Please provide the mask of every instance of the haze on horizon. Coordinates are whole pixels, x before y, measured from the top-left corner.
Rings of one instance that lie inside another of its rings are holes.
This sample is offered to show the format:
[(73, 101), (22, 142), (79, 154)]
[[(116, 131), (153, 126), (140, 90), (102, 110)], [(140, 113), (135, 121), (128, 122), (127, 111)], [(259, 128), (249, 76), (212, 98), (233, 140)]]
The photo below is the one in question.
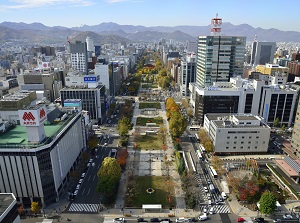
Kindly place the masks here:
[(217, 0), (213, 1), (201, 0), (105, 0), (2, 0), (0, 4), (0, 21), (32, 23), (39, 22), (45, 25), (50, 26), (78, 27), (82, 25), (96, 25), (105, 22), (113, 22), (122, 25), (162, 26), (166, 26), (195, 25), (200, 26), (209, 25), (212, 18), (218, 13), (223, 22), (229, 22), (235, 25), (247, 23), (255, 28), (259, 27), (264, 29), (275, 28), (284, 31), (296, 31), (300, 32), (300, 27), (296, 18), (300, 4), (300, 1), (292, 0), (288, 1), (288, 8), (284, 8), (285, 4), (280, 4), (275, 1), (267, 0), (254, 0), (247, 2), (239, 0)]

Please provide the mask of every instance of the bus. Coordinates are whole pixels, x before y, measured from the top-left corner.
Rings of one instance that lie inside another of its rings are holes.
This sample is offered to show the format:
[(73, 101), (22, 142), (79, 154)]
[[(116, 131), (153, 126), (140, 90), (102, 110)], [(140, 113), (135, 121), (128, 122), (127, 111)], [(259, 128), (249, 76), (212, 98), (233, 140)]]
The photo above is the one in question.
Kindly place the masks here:
[(209, 166), (210, 172), (213, 178), (214, 177), (216, 180), (218, 177), (216, 170), (211, 166), (210, 167)]
[(196, 150), (196, 154), (199, 160), (202, 161), (203, 159), (202, 155), (200, 151), (201, 150)]
[(196, 142), (200, 142), (200, 140), (198, 134), (196, 132), (195, 136)]
[(190, 126), (189, 129), (191, 131), (196, 131), (200, 130), (200, 126)]

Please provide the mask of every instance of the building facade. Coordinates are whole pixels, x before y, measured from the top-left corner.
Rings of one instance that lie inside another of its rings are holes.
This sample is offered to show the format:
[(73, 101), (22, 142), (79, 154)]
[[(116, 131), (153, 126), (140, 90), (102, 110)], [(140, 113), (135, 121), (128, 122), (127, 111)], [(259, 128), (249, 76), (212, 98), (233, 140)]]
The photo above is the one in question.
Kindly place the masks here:
[(75, 70), (80, 71), (86, 74), (87, 74), (88, 63), (87, 48), (87, 43), (85, 42), (76, 41), (75, 43), (70, 43), (70, 47), (71, 59), (72, 68)]
[(260, 42), (254, 41), (252, 45), (251, 62), (251, 64), (255, 66), (258, 65), (264, 65), (267, 63), (273, 63), (275, 51), (276, 51), (276, 43), (274, 42)]
[(0, 210), (0, 222), (3, 223), (21, 223), (20, 217), (18, 211), (18, 207), (16, 199), (13, 193), (0, 193), (0, 205), (1, 203)]
[(204, 127), (209, 136), (213, 143), (214, 147), (214, 153), (227, 155), (232, 154), (248, 154), (267, 153), (271, 129), (270, 127), (263, 123), (263, 121), (257, 116), (249, 114), (206, 114), (204, 118)]
[(185, 60), (181, 62), (180, 71), (180, 85), (181, 95), (184, 96), (189, 96), (189, 83), (191, 83), (195, 82), (196, 74), (196, 54), (190, 54), (186, 56), (186, 60)]
[(229, 81), (230, 77), (237, 75), (242, 75), (243, 73), (244, 57), (245, 53), (246, 37), (230, 36), (198, 36), (197, 62), (196, 79), (196, 83), (201, 86), (209, 86), (213, 84), (213, 82), (220, 82)]
[[(298, 91), (285, 85), (285, 81), (282, 80), (282, 76), (276, 74), (275, 77), (269, 76), (271, 85), (268, 85), (269, 81), (261, 80), (244, 80), (239, 77), (230, 79), (230, 82), (216, 82), (213, 86), (207, 87), (202, 87), (194, 83), (190, 84), (190, 102), (194, 110), (194, 116), (202, 125), (204, 121), (204, 115), (208, 113), (243, 113), (256, 115), (262, 117), (265, 123), (269, 125), (273, 125), (274, 121), (278, 118), (281, 125), (285, 125), (287, 127), (292, 125), (294, 112), (296, 108), (296, 101), (298, 97)], [(282, 81), (284, 84), (277, 84)]]

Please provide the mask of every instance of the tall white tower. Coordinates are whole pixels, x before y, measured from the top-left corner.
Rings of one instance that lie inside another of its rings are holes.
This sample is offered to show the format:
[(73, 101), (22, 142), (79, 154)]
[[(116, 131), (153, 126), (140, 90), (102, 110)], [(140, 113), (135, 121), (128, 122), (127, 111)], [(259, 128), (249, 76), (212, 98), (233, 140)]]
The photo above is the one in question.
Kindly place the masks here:
[(94, 46), (93, 39), (91, 37), (87, 37), (86, 39), (87, 47), (87, 51), (91, 52), (95, 52), (95, 47)]
[(26, 126), (28, 141), (30, 143), (38, 143), (40, 142), (46, 137), (44, 127), (44, 123), (47, 119), (47, 116), (46, 109), (45, 105), (35, 105), (33, 106), (29, 106), (19, 111), (20, 125), (22, 126)]

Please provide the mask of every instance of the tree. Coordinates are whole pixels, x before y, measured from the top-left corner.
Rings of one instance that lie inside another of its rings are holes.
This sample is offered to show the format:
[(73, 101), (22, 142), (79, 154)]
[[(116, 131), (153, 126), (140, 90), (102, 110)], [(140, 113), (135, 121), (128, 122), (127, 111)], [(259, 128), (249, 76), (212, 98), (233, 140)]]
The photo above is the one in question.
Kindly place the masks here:
[(32, 202), (31, 205), (31, 211), (35, 214), (39, 212), (41, 208), (38, 202)]
[(165, 136), (167, 132), (167, 130), (165, 126), (163, 125), (161, 125), (158, 131), (158, 135), (159, 139), (163, 142), (164, 145), (165, 143)]
[(179, 138), (183, 133), (186, 130), (187, 126), (187, 122), (184, 116), (178, 113), (174, 113), (170, 119), (169, 122), (170, 135), (171, 134), (173, 138)]
[(19, 215), (22, 216), (24, 213), (24, 209), (23, 205), (20, 205), (17, 210)]
[(103, 195), (103, 202), (105, 203), (109, 203), (113, 202), (113, 197), (114, 199), (117, 189), (117, 187), (121, 177), (121, 168), (116, 159), (111, 157), (107, 157), (103, 160), (102, 165), (97, 174), (98, 175), (98, 179), (97, 190), (99, 192)]
[(283, 124), (281, 128), (283, 132), (284, 131), (285, 131), (286, 128), (284, 124)]
[(273, 214), (275, 212), (276, 208), (276, 202), (277, 200), (275, 195), (271, 192), (267, 192), (263, 193), (259, 201), (260, 207), (260, 209), (261, 213), (266, 214)]
[(227, 181), (228, 185), (232, 190), (233, 193), (237, 194), (239, 191), (241, 183), (241, 179), (233, 174), (232, 172), (229, 172), (227, 177), (228, 177)]
[(117, 161), (121, 168), (122, 169), (124, 170), (126, 165), (128, 154), (128, 152), (126, 148), (124, 149), (119, 149), (117, 156)]
[(225, 173), (223, 166), (224, 165), (224, 161), (217, 156), (213, 156), (211, 160), (211, 164), (214, 169), (221, 175)]
[(88, 142), (88, 148), (93, 148), (97, 147), (99, 140), (96, 136), (94, 136), (90, 138)]
[(273, 125), (273, 126), (277, 127), (279, 125), (280, 121), (278, 117), (277, 117), (274, 122)]
[(129, 118), (124, 116), (118, 121), (118, 125), (117, 128), (119, 131), (120, 136), (122, 136), (123, 137), (128, 135), (129, 130), (131, 130), (133, 126)]

